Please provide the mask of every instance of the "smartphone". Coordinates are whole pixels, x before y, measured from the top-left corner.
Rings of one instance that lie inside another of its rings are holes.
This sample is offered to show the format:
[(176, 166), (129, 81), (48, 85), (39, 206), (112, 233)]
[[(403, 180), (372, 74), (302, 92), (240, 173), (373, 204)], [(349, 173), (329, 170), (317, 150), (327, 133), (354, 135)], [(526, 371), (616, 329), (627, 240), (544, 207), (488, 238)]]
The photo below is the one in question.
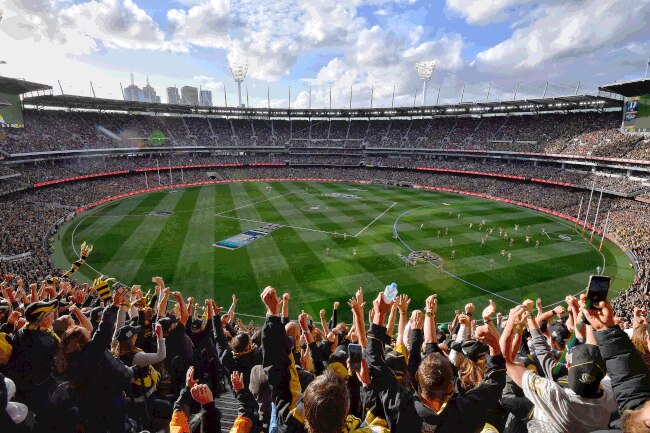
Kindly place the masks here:
[(590, 277), (587, 294), (587, 309), (596, 309), (592, 307), (602, 301), (606, 300), (611, 280), (610, 276), (592, 275)]
[(356, 371), (360, 371), (361, 367), (361, 361), (363, 357), (363, 354), (361, 345), (352, 343), (348, 345), (348, 354), (350, 366), (351, 370)]

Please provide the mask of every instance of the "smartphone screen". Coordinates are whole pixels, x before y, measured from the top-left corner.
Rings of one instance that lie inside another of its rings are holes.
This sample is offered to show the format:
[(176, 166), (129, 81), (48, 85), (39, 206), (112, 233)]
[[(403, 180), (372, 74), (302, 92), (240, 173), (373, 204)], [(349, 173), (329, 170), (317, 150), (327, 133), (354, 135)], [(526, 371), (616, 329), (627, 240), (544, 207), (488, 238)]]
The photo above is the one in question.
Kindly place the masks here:
[(352, 343), (348, 345), (348, 355), (350, 364), (350, 368), (354, 371), (360, 371), (361, 365), (361, 361), (363, 356), (362, 353), (362, 347), (358, 344), (354, 344)]
[(593, 275), (590, 277), (587, 295), (587, 309), (593, 309), (593, 306), (597, 304), (602, 301), (606, 300), (611, 280), (608, 276)]

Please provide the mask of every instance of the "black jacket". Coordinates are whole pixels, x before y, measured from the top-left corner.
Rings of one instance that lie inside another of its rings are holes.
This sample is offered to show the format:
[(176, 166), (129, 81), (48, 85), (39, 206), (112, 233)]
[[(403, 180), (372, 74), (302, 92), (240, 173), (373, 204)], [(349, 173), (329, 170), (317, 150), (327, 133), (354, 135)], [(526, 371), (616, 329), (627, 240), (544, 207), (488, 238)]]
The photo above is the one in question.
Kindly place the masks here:
[[(602, 358), (606, 361), (607, 372), (611, 379), (611, 383), (618, 405), (620, 414), (624, 411), (637, 409), (650, 399), (650, 374), (641, 356), (626, 333), (617, 326), (601, 331), (594, 332)], [(620, 420), (616, 420), (615, 427), (620, 428)]]
[(33, 404), (33, 397), (40, 400), (40, 396), (32, 396), (33, 393), (41, 394), (52, 378), (53, 360), (58, 348), (58, 341), (48, 332), (40, 330), (30, 330), (24, 327), (16, 333), (12, 343), (13, 349), (7, 368), (7, 376), (14, 380), (17, 388), (17, 397), (24, 400), (29, 404)]
[[(433, 430), (437, 433), (462, 433), (479, 431), (485, 423), (489, 412), (497, 405), (505, 384), (505, 361), (502, 355), (486, 357), (487, 367), (484, 380), (474, 389), (466, 393), (464, 397), (456, 396), (452, 397), (440, 412), (436, 413), (422, 402), (416, 393), (400, 387), (394, 374), (385, 363), (383, 350), (386, 332), (386, 328), (372, 324), (368, 336), (367, 359), (370, 368), (373, 387), (378, 391), (391, 432), (396, 433), (414, 433)], [(437, 351), (434, 344), (427, 348), (428, 353)], [(411, 365), (409, 371), (415, 366)]]
[(227, 343), (221, 322), (221, 315), (214, 315), (212, 319), (212, 330), (216, 344), (219, 357), (223, 369), (230, 375), (233, 371), (237, 371), (242, 374), (245, 387), (249, 387), (251, 370), (254, 365), (258, 365), (262, 358), (261, 353), (261, 348), (254, 348), (251, 352), (241, 355), (235, 355), (233, 351)]

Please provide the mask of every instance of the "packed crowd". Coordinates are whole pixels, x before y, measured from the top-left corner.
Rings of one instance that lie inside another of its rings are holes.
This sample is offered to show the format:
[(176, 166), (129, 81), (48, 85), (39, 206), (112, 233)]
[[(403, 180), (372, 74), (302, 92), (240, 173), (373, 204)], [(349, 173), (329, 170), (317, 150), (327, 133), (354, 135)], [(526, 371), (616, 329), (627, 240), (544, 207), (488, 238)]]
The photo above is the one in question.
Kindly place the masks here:
[[(142, 173), (108, 177), (27, 190), (4, 197), (0, 213), (0, 271), (21, 274), (37, 279), (53, 273), (54, 267), (50, 261), (48, 251), (43, 245), (47, 245), (46, 234), (53, 228), (53, 235), (58, 236), (55, 228), (77, 208), (102, 199), (123, 193), (159, 185), (157, 175), (153, 172), (146, 176)], [(332, 167), (258, 167), (254, 168), (227, 168), (183, 171), (184, 182), (198, 182), (211, 180), (206, 173), (212, 173), (218, 179), (275, 178), (327, 178), (352, 179), (436, 186), (486, 194), (531, 204), (569, 215), (576, 215), (580, 200), (588, 202), (589, 192), (572, 190), (560, 187), (486, 177), (476, 177), (448, 174), (384, 169)], [(601, 206), (601, 210), (611, 210), (609, 231), (634, 254), (637, 262), (636, 282), (613, 302), (618, 314), (624, 317), (632, 304), (647, 297), (648, 268), (650, 261), (650, 214), (647, 203), (605, 195)], [(160, 185), (178, 184), (181, 180), (179, 170), (174, 170), (171, 174), (166, 170), (160, 172)], [(25, 253), (32, 255), (11, 260), (3, 260), (3, 256), (21, 255)]]
[[(262, 290), (259, 314), (266, 312), (263, 326), (246, 325), (238, 318), (236, 294), (201, 301), (169, 288), (160, 276), (129, 288), (102, 276), (90, 284), (79, 285), (73, 276), (92, 252), (92, 246), (82, 244), (79, 258), (65, 273), (39, 280), (12, 274), (0, 275), (0, 432), (52, 432), (129, 433), (163, 431), (174, 433), (220, 433), (229, 427), (231, 433), (284, 432), (335, 433), (441, 432), (576, 433), (601, 431), (648, 432), (650, 423), (650, 346), (646, 303), (633, 306), (629, 328), (606, 299), (592, 304), (586, 295), (567, 297), (564, 304), (545, 311), (541, 300), (527, 300), (502, 314), (491, 299), (488, 306), (460, 305), (451, 323), (438, 323), (438, 299), (434, 293), (423, 302), (412, 302), (407, 295), (384, 290), (368, 301), (361, 287), (347, 302), (353, 322), (349, 325), (340, 321), (341, 303), (335, 302), (331, 311), (321, 310), (313, 317), (293, 304), (290, 293), (279, 294), (272, 286)], [(219, 402), (231, 394), (236, 400), (236, 417), (232, 426), (222, 425), (225, 409)]]
[(20, 165), (13, 165), (10, 170), (21, 175), (8, 181), (0, 181), (0, 192), (18, 182), (33, 184), (58, 179), (77, 176), (126, 170), (161, 167), (221, 164), (284, 163), (290, 165), (321, 165), (358, 166), (403, 167), (408, 168), (425, 167), (513, 175), (574, 184), (589, 189), (593, 184), (598, 189), (626, 194), (634, 193), (645, 188), (646, 174), (640, 170), (635, 178), (618, 173), (606, 173), (603, 168), (596, 172), (589, 171), (581, 166), (563, 168), (559, 163), (548, 162), (536, 165), (530, 162), (514, 160), (507, 163), (498, 159), (458, 157), (431, 157), (427, 155), (405, 154), (398, 157), (363, 157), (361, 153), (351, 154), (343, 152), (330, 153), (304, 152), (300, 151), (286, 154), (222, 155), (209, 153), (179, 154), (163, 154), (143, 156), (104, 157), (84, 158), (61, 161), (50, 160)]
[(642, 159), (650, 159), (650, 140), (618, 133), (621, 113), (617, 112), (582, 112), (574, 113), (472, 117), (443, 117), (431, 119), (418, 119), (370, 120), (366, 119), (328, 120), (233, 119), (193, 116), (150, 115), (42, 110), (24, 110), (26, 129), (10, 131), (0, 137), (0, 149), (10, 153), (39, 152), (96, 148), (169, 146), (240, 147), (274, 146), (295, 148), (321, 146), (352, 148), (370, 147), (494, 150), (535, 153), (555, 153)]

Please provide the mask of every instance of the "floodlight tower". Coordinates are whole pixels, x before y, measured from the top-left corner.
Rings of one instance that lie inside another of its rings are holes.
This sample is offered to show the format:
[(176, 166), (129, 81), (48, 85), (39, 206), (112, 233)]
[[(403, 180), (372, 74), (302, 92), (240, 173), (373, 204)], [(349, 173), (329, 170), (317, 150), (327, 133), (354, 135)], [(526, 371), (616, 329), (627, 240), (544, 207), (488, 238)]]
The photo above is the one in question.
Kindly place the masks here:
[(436, 64), (435, 60), (429, 60), (416, 63), (416, 69), (419, 77), (423, 82), (422, 106), (426, 105), (425, 104), (426, 96), (426, 86), (427, 82), (431, 79), (433, 73), (436, 67)]
[(238, 86), (238, 97), (239, 103), (238, 107), (243, 107), (242, 103), (241, 88), (241, 84), (244, 80), (246, 76), (248, 68), (248, 64), (245, 60), (243, 63), (236, 61), (232, 61), (229, 66), (233, 77), (236, 82), (237, 82)]

